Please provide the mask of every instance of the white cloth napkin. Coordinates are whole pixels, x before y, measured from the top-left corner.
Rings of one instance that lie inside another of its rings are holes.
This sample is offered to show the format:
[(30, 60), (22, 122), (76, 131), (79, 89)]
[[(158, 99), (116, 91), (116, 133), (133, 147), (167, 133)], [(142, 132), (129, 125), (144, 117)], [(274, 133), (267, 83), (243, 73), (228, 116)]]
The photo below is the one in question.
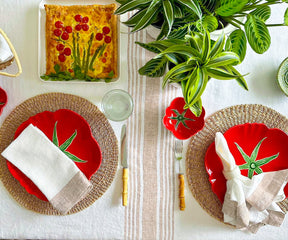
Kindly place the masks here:
[(276, 203), (285, 199), (285, 195), (283, 190), (288, 180), (288, 169), (274, 172), (268, 172), (253, 176), (252, 179), (241, 175), (239, 168), (236, 164), (233, 156), (230, 151), (225, 138), (219, 131), (216, 135), (215, 142), (216, 152), (222, 161), (223, 165), (223, 173), (227, 181), (227, 189), (224, 200), (222, 211), (224, 214), (224, 222), (230, 223), (240, 229), (246, 229), (253, 233), (256, 233), (260, 227), (267, 224), (275, 226), (280, 226), (284, 219), (285, 214)]
[(11, 59), (12, 59), (13, 55), (13, 54), (7, 42), (4, 37), (0, 34), (0, 63), (2, 63), (6, 62)]
[(52, 143), (42, 131), (30, 124), (2, 153), (3, 156), (25, 174), (29, 178), (33, 181), (54, 207), (63, 214), (67, 213), (78, 201), (85, 197), (92, 187), (92, 185), (71, 159), (68, 158), (57, 146)]

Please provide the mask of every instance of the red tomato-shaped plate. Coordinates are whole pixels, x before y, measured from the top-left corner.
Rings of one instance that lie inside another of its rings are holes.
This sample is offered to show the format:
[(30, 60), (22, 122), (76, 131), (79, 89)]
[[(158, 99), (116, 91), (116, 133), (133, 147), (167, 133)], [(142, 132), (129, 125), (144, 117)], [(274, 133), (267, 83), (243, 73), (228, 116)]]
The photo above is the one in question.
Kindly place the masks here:
[[(59, 147), (77, 131), (76, 137), (74, 138), (72, 142), (66, 150), (67, 152), (76, 156), (79, 160), (74, 161), (77, 166), (89, 180), (95, 172), (99, 169), (102, 160), (102, 156), (100, 148), (97, 142), (93, 137), (90, 126), (84, 118), (78, 114), (68, 109), (61, 109), (54, 112), (46, 111), (31, 117), (20, 125), (16, 131), (14, 138), (15, 138), (30, 124), (32, 124), (38, 128), (53, 142), (53, 134), (55, 125), (57, 121), (56, 129)], [(8, 168), (11, 173), (20, 183), (24, 187), (28, 193), (32, 194), (42, 200), (47, 201), (47, 199), (37, 186), (16, 167), (8, 161), (7, 162)], [(43, 146), (43, 151), (45, 151), (45, 146)]]
[[(230, 151), (234, 157), (235, 161), (238, 166), (242, 165), (241, 174), (248, 177), (248, 170), (250, 167), (250, 174), (256, 175), (255, 167), (258, 163), (258, 171), (268, 172), (286, 169), (288, 168), (288, 138), (287, 134), (279, 129), (269, 129), (266, 125), (257, 123), (237, 125), (227, 130), (224, 134), (224, 136), (228, 144)], [(207, 150), (205, 157), (205, 164), (206, 170), (209, 176), (209, 180), (211, 184), (212, 190), (217, 196), (222, 203), (223, 203), (226, 190), (226, 180), (222, 172), (223, 168), (222, 162), (215, 150), (215, 142), (213, 142)], [(243, 152), (250, 158), (252, 153), (257, 147), (258, 144), (258, 153), (254, 165), (250, 164), (248, 168), (243, 164), (247, 164), (243, 156)], [(257, 163), (258, 160), (266, 159), (270, 157), (274, 158), (268, 162), (266, 161)], [(288, 196), (288, 184), (284, 189), (285, 195)], [(240, 146), (243, 151), (242, 153), (239, 149)], [(262, 166), (261, 164), (265, 162)]]
[(0, 88), (0, 116), (2, 112), (7, 103), (7, 95), (4, 89)]

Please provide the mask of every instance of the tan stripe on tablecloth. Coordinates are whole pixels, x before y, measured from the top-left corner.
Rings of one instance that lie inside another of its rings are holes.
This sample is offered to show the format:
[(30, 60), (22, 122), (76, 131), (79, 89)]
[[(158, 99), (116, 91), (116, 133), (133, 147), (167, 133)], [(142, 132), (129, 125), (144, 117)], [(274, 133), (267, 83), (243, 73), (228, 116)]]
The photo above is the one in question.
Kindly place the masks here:
[(169, 132), (165, 130), (162, 124), (162, 118), (164, 115), (165, 109), (176, 95), (177, 90), (170, 87), (163, 92), (161, 86), (162, 82), (159, 79), (143, 77), (138, 74), (138, 69), (143, 66), (152, 55), (133, 43), (136, 41), (145, 42), (151, 41), (144, 30), (136, 33), (129, 35), (128, 46), (128, 90), (134, 100), (135, 106), (134, 111), (128, 122), (129, 159), (130, 163), (128, 198), (128, 204), (125, 214), (125, 230), (124, 235), (126, 239), (173, 239), (174, 235), (174, 209), (175, 179), (173, 153), (173, 138)]

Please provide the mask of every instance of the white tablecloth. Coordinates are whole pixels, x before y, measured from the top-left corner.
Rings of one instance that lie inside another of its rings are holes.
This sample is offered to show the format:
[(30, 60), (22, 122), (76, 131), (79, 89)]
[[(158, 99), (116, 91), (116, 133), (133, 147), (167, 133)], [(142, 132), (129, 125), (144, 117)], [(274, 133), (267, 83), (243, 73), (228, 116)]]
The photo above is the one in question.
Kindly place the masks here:
[[(129, 192), (130, 204), (127, 208), (121, 207), (121, 191), (122, 187), (120, 166), (113, 183), (106, 193), (90, 207), (79, 213), (69, 216), (45, 216), (27, 210), (19, 205), (9, 194), (0, 181), (0, 238), (87, 239), (199, 239), (288, 239), (288, 220), (286, 219), (281, 228), (265, 227), (255, 235), (240, 232), (221, 223), (209, 216), (198, 204), (187, 187), (185, 192), (186, 196), (186, 208), (184, 212), (179, 211), (177, 187), (178, 183), (175, 173), (173, 155), (171, 149), (172, 145), (162, 145), (162, 135), (170, 144), (174, 138), (162, 127), (161, 121), (165, 108), (176, 95), (181, 95), (180, 91), (170, 87), (162, 92), (158, 79), (152, 79), (140, 78), (135, 70), (143, 64), (146, 53), (132, 44), (135, 40), (146, 41), (146, 32), (129, 35), (128, 51), (123, 53), (121, 63), (125, 67), (127, 54), (139, 56), (139, 61), (129, 64), (128, 80), (122, 76), (117, 82), (108, 84), (88, 83), (45, 83), (40, 81), (37, 71), (38, 57), (37, 45), (38, 31), (38, 0), (0, 0), (0, 27), (6, 32), (15, 47), (23, 66), (23, 74), (17, 78), (9, 78), (0, 76), (0, 86), (7, 91), (9, 101), (0, 118), (0, 125), (14, 108), (26, 99), (42, 93), (51, 92), (60, 92), (69, 93), (81, 96), (100, 106), (101, 97), (112, 88), (128, 89), (133, 96), (136, 104), (133, 116), (129, 120), (131, 132), (137, 132), (142, 134), (136, 141), (132, 141), (136, 135), (130, 135), (128, 139), (134, 154), (130, 154), (132, 174), (129, 187), (135, 191)], [(256, 54), (248, 47), (246, 58), (238, 68), (241, 73), (251, 73), (246, 77), (250, 91), (246, 92), (234, 81), (223, 81), (211, 80), (203, 96), (203, 103), (207, 116), (225, 107), (238, 104), (257, 103), (273, 108), (288, 117), (288, 109), (287, 98), (281, 91), (277, 85), (276, 76), (277, 69), (283, 59), (288, 56), (288, 49), (287, 45), (288, 31), (287, 27), (269, 28), (272, 37), (270, 49), (263, 55)], [(282, 22), (286, 4), (279, 7), (273, 7), (271, 22)], [(152, 160), (145, 158), (145, 143), (155, 141), (155, 156)], [(153, 120), (158, 127), (158, 132), (153, 132), (146, 124)], [(119, 138), (121, 123), (111, 123)], [(149, 114), (150, 109), (159, 113), (154, 119)], [(122, 48), (127, 50), (127, 44), (122, 42)], [(155, 178), (154, 182), (148, 181)]]

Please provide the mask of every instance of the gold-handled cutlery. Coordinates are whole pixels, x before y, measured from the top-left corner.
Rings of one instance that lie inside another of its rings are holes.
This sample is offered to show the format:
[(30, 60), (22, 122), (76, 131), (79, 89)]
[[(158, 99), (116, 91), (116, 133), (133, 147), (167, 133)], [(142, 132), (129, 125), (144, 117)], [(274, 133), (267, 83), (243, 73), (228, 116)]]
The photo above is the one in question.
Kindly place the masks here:
[(121, 162), (123, 169), (123, 173), (122, 177), (123, 183), (122, 200), (122, 204), (123, 206), (127, 206), (128, 190), (128, 163), (127, 156), (126, 131), (126, 125), (125, 123), (122, 127), (121, 134)]
[(175, 156), (175, 160), (178, 161), (179, 169), (178, 177), (179, 181), (179, 206), (181, 211), (184, 211), (185, 209), (185, 195), (184, 191), (185, 187), (184, 178), (184, 170), (182, 165), (183, 163), (182, 157), (183, 145), (183, 141), (176, 139), (175, 140), (175, 145), (174, 150)]

